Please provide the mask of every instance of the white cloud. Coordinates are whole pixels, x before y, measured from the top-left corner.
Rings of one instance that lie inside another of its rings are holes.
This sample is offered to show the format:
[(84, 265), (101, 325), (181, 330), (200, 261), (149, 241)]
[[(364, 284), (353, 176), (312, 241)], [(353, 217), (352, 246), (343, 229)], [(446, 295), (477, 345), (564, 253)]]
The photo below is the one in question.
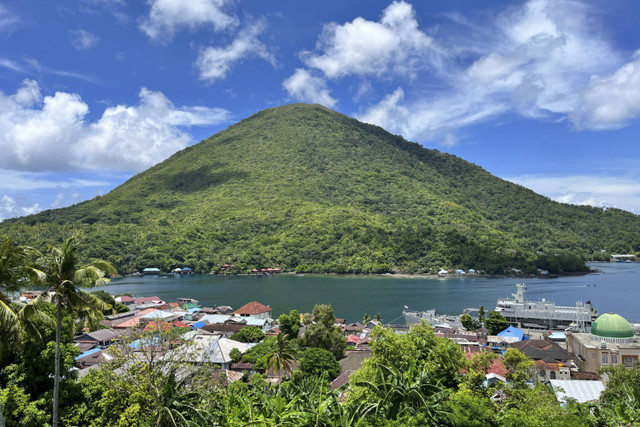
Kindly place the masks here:
[(12, 13), (5, 5), (0, 4), (0, 32), (11, 32), (15, 30), (18, 25), (21, 21), (17, 16)]
[(140, 28), (150, 38), (162, 41), (170, 40), (176, 31), (182, 28), (187, 28), (191, 30), (204, 26), (211, 26), (215, 32), (234, 27), (238, 24), (238, 20), (224, 10), (234, 2), (232, 0), (147, 0), (150, 7), (149, 15), (141, 20)]
[(572, 115), (572, 121), (579, 127), (585, 128), (602, 129), (622, 127), (630, 120), (640, 117), (640, 50), (635, 53), (635, 60), (625, 64), (612, 74), (604, 77), (594, 77), (582, 95), (583, 103), (576, 113)]
[(38, 203), (30, 204), (23, 204), (24, 200), (17, 200), (7, 195), (3, 195), (0, 199), (0, 222), (7, 218), (30, 215), (38, 212), (42, 210)]
[(413, 6), (403, 1), (391, 3), (383, 12), (379, 22), (375, 22), (359, 17), (342, 25), (331, 23), (326, 25), (318, 42), (317, 52), (303, 52), (301, 56), (307, 66), (322, 71), (328, 79), (340, 78), (350, 74), (365, 76), (370, 75), (379, 76), (389, 73), (399, 73), (411, 75), (421, 66), (438, 62), (440, 51), (431, 37), (419, 30)]
[(225, 47), (207, 47), (200, 52), (195, 64), (199, 71), (200, 75), (200, 80), (211, 81), (225, 78), (234, 64), (245, 58), (254, 57), (258, 57), (263, 59), (275, 66), (276, 64), (275, 58), (266, 46), (258, 40), (258, 36), (266, 29), (266, 23), (262, 19), (248, 26), (236, 36), (232, 43)]
[(330, 92), (327, 87), (326, 83), (323, 78), (313, 76), (309, 71), (302, 69), (297, 69), (293, 75), (288, 78), (283, 82), (283, 86), (290, 96), (300, 101), (311, 103), (317, 103), (329, 107), (333, 107), (337, 101), (331, 97)]
[(102, 187), (112, 185), (112, 183), (106, 180), (87, 179), (79, 178), (63, 178), (45, 173), (38, 173), (18, 171), (6, 169), (0, 169), (0, 192), (12, 192), (21, 191), (28, 192), (32, 190), (45, 189), (67, 188)]
[(328, 80), (351, 77), (357, 81), (376, 80), (386, 86), (397, 87), (355, 114), (362, 120), (377, 124), (411, 139), (439, 142), (446, 145), (456, 144), (457, 129), (497, 118), (503, 114), (515, 113), (528, 118), (558, 121), (569, 119), (577, 128), (595, 129), (619, 127), (640, 116), (640, 60), (638, 56), (624, 63), (626, 54), (615, 49), (598, 26), (598, 14), (594, 7), (574, 0), (531, 0), (523, 4), (511, 6), (496, 17), (473, 21), (456, 14), (448, 15), (451, 21), (428, 33), (418, 25), (412, 5), (404, 2), (393, 2), (383, 12), (379, 21), (375, 22), (359, 17), (341, 25), (334, 23), (326, 24), (315, 51), (301, 52), (301, 59), (308, 69), (320, 70)]
[(199, 106), (191, 107), (176, 107), (161, 93), (142, 88), (139, 94), (141, 102), (135, 106), (120, 105), (106, 109), (98, 121), (87, 124), (85, 117), (89, 110), (78, 94), (57, 92), (52, 96), (42, 96), (37, 83), (27, 80), (14, 95), (5, 95), (0, 92), (0, 151), (4, 154), (0, 159), (0, 167), (16, 170), (32, 171), (73, 170), (104, 168), (115, 170), (140, 171), (164, 159), (193, 142), (193, 137), (182, 129), (189, 126), (218, 124), (227, 120), (228, 114), (227, 110)]
[(518, 177), (505, 177), (510, 181), (525, 186), (540, 194), (545, 195), (558, 202), (580, 205), (587, 205), (599, 207), (614, 207), (627, 210), (636, 213), (640, 213), (640, 180), (621, 176), (606, 176), (584, 175), (561, 176), (526, 175)]
[(13, 71), (18, 72), (24, 72), (23, 68), (20, 65), (13, 61), (5, 58), (0, 58), (0, 67), (6, 68)]
[(76, 30), (70, 31), (72, 38), (71, 42), (73, 46), (76, 50), (86, 50), (91, 48), (97, 44), (100, 39), (98, 36), (85, 30), (80, 29)]

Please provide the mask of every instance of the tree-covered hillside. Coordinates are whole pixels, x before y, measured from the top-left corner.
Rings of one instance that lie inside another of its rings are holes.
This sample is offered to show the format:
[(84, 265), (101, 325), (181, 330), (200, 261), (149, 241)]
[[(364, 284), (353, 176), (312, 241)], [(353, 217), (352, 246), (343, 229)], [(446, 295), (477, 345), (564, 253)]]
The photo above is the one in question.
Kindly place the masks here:
[(455, 156), (428, 149), (318, 105), (293, 104), (262, 111), (196, 145), (187, 148), (133, 178), (106, 195), (67, 208), (53, 210), (0, 223), (0, 236), (37, 246), (82, 232), (82, 251), (91, 258), (109, 259), (123, 272), (154, 265), (164, 270), (188, 265), (200, 272), (216, 270), (223, 264), (234, 264), (236, 272), (279, 265), (281, 269), (308, 272), (427, 272), (444, 268), (470, 268), (501, 273), (507, 266), (532, 270), (537, 266), (559, 269), (576, 261), (572, 254), (585, 258), (604, 250), (624, 253), (640, 251), (640, 217), (624, 211), (560, 204), (496, 177), (481, 168)]

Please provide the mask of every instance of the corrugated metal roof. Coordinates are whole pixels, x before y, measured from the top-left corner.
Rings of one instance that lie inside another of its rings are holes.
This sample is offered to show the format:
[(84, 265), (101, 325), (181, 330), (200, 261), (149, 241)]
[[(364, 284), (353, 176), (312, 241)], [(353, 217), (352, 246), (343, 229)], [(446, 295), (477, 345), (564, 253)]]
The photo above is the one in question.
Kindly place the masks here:
[(90, 350), (89, 350), (81, 354), (74, 359), (75, 360), (77, 361), (78, 360), (96, 353), (101, 351), (103, 350), (99, 348), (95, 348)]

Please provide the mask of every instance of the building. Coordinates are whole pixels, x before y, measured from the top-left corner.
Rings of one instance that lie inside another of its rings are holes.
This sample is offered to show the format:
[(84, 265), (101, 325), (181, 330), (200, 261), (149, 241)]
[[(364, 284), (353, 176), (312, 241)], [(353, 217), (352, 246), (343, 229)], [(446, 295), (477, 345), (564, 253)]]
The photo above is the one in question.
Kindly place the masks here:
[(241, 307), (233, 312), (234, 316), (243, 317), (254, 317), (260, 319), (267, 319), (271, 317), (272, 311), (270, 307), (260, 303), (256, 301), (252, 301)]
[(557, 343), (550, 340), (527, 340), (515, 343), (510, 346), (517, 349), (535, 362), (535, 371), (533, 377), (534, 382), (546, 382), (557, 379), (562, 380), (571, 380), (571, 357), (567, 351), (559, 346)]
[(605, 313), (598, 317), (592, 324), (590, 333), (583, 333), (567, 332), (567, 350), (576, 355), (575, 361), (581, 371), (596, 372), (602, 367), (622, 364), (627, 367), (631, 367), (637, 362), (640, 355), (640, 341), (635, 335), (630, 323), (620, 315), (612, 313)]

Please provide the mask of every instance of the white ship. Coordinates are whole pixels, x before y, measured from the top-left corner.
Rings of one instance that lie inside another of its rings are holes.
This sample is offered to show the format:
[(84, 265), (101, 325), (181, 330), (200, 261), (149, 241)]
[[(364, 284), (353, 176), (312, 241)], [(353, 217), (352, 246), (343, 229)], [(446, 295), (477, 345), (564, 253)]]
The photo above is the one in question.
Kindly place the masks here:
[(517, 293), (513, 294), (514, 299), (498, 299), (495, 310), (504, 316), (513, 326), (529, 328), (562, 330), (572, 327), (582, 331), (588, 329), (600, 313), (592, 307), (590, 300), (585, 303), (577, 302), (575, 306), (558, 306), (553, 302), (543, 299), (539, 301), (526, 301), (525, 293), (527, 288), (525, 283), (517, 284)]
[(432, 326), (458, 327), (462, 327), (459, 316), (437, 315), (435, 309), (423, 311), (416, 311), (404, 310), (403, 313), (407, 326), (412, 326), (423, 321)]

